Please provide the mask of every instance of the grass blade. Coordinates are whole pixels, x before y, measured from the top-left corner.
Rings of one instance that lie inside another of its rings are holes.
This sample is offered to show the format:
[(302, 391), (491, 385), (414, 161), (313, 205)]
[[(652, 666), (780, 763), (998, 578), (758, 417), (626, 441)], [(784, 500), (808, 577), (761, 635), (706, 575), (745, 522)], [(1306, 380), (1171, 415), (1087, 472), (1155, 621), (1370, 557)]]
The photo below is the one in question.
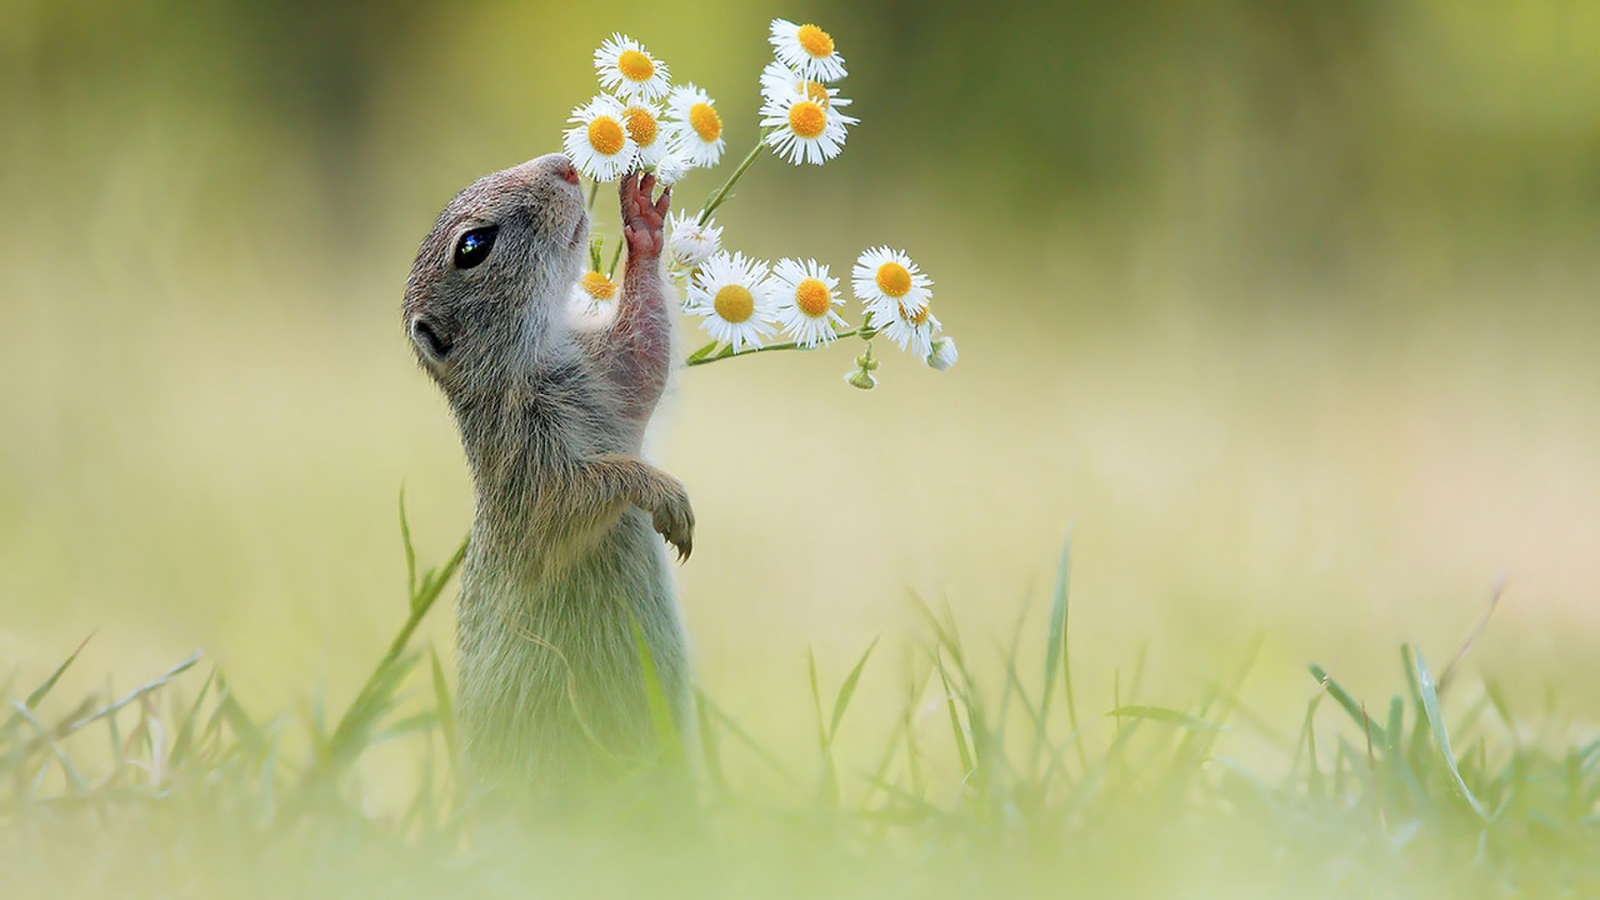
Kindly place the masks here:
[(1329, 696), (1333, 698), (1361, 728), (1370, 730), (1374, 740), (1382, 743), (1386, 737), (1384, 729), (1370, 723), (1363, 712), (1362, 706), (1335, 681), (1331, 677), (1321, 666), (1313, 664), (1308, 667), (1309, 672), (1323, 687)]
[(961, 763), (964, 780), (972, 774), (975, 768), (972, 753), (969, 747), (965, 730), (962, 725), (956, 704), (956, 694), (953, 690), (941, 656), (936, 653), (935, 659), (945, 696), (950, 725)]
[[(1072, 533), (1070, 526), (1062, 544), (1048, 627), (1045, 672), (1045, 683), (1040, 704), (1041, 712), (1048, 713), (1057, 671), (1061, 674), (1063, 693), (1067, 708), (1069, 727), (1076, 736), (1074, 742), (1081, 770), (1087, 770), (1088, 764), (1077, 716), (1070, 661), (1069, 638), (1069, 589), (1071, 565), (1070, 553)], [(1041, 732), (1040, 739), (1046, 738)]]
[(670, 704), (662, 687), (654, 659), (637, 618), (630, 613), (630, 624), (640, 665), (646, 701), (663, 760), (667, 762), (676, 762), (682, 758), (682, 741), (672, 714)]
[(764, 747), (729, 714), (714, 703), (702, 693), (699, 697), (702, 708), (708, 710), (727, 732), (736, 738), (753, 752), (755, 756), (776, 774), (792, 784), (797, 784), (799, 780), (777, 758), (773, 753)]
[(416, 559), (406, 507), (405, 498), (405, 488), (402, 483), (399, 493), (399, 518), (407, 570), (408, 597), (414, 597), (417, 593), (416, 568)]
[(851, 700), (864, 667), (879, 641), (875, 637), (842, 684), (836, 697), (826, 740), (831, 743), (836, 735), (841, 720)]
[(720, 744), (716, 729), (713, 725), (711, 711), (703, 693), (696, 689), (696, 717), (704, 768), (714, 788), (720, 792), (727, 792), (728, 786), (722, 763)]
[(1189, 713), (1162, 707), (1143, 705), (1125, 705), (1116, 708), (1105, 714), (1109, 717), (1144, 719), (1190, 729), (1212, 731), (1227, 730), (1227, 726), (1212, 722)]
[(415, 660), (403, 665), (401, 659), (413, 634), (463, 561), (471, 538), (463, 540), (451, 557), (439, 571), (425, 574), (417, 591), (410, 599), (410, 610), (406, 621), (336, 727), (330, 740), (326, 759), (336, 761), (358, 746), (355, 735), (364, 733), (400, 680), (395, 669), (408, 670)]
[(194, 728), (199, 720), (199, 715), (202, 704), (217, 675), (214, 667), (202, 684), (181, 724), (178, 734), (175, 738), (170, 760), (174, 768), (182, 763), (189, 752), (194, 735)]
[(92, 631), (69, 656), (25, 699), (24, 703), (28, 710), (35, 710), (43, 699), (54, 687), (67, 669), (72, 665), (93, 635)]
[(819, 683), (814, 651), (814, 647), (808, 645), (808, 670), (809, 686), (814, 707), (815, 725), (817, 731), (819, 747), (826, 752), (828, 745), (828, 736), (824, 721), (820, 693)]
[(1431, 728), (1434, 739), (1456, 788), (1481, 819), (1488, 821), (1487, 812), (1464, 781), (1452, 751), (1448, 734), (1441, 712), (1435, 682), (1419, 650), (1413, 646), (1410, 655), (1414, 665), (1416, 684), (1421, 697), (1422, 708)]
[(442, 665), (435, 649), (429, 646), (430, 668), (437, 715), (445, 746), (448, 763), (452, 776), (459, 777), (458, 738), (452, 702)]

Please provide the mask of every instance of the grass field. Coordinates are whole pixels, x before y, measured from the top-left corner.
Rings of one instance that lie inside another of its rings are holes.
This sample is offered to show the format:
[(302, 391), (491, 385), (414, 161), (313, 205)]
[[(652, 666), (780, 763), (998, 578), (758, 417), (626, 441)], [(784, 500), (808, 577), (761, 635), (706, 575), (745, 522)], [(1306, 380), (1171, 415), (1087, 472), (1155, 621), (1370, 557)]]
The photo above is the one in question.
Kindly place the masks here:
[[(410, 609), (389, 648), (346, 709), (311, 690), (288, 711), (250, 708), (222, 673), (190, 657), (136, 688), (62, 697), (57, 684), (87, 648), (82, 646), (37, 685), (11, 683), (0, 729), (0, 868), (10, 892), (74, 896), (1046, 896), (1423, 897), (1586, 896), (1600, 888), (1600, 741), (1579, 742), (1559, 716), (1519, 711), (1496, 682), (1468, 679), (1462, 663), (1492, 621), (1493, 602), (1459, 648), (1400, 646), (1385, 694), (1357, 698), (1316, 664), (1302, 683), (1309, 698), (1299, 721), (1268, 721), (1239, 701), (1246, 682), (1260, 677), (1257, 641), (1228, 669), (1171, 696), (1150, 696), (1141, 683), (1146, 659), (1116, 673), (1111, 705), (1077, 695), (1073, 648), (1089, 639), (1072, 627), (1070, 556), (1064, 549), (1047, 607), (991, 650), (963, 636), (948, 611), (916, 601), (926, 636), (906, 648), (870, 643), (849, 669), (809, 666), (809, 749), (767, 745), (711, 696), (700, 697), (697, 735), (663, 735), (663, 746), (688, 746), (584, 812), (517, 821), (463, 783), (447, 677), (436, 652), (414, 640), (415, 629), (448, 590), (459, 555), (438, 569), (410, 570)], [(902, 699), (885, 722), (865, 723), (851, 705), (861, 684), (889, 683)]]

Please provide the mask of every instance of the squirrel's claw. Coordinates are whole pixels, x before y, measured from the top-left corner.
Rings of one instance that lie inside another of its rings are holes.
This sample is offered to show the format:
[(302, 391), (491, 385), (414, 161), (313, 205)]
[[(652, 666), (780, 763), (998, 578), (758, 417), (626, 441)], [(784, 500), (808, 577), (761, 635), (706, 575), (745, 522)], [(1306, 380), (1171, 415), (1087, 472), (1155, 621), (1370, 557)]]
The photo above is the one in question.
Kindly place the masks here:
[(693, 528), (691, 512), (686, 522), (681, 520), (667, 524), (662, 523), (660, 514), (656, 518), (655, 528), (676, 551), (680, 564), (686, 562), (692, 552), (693, 543), (692, 534)]
[(680, 563), (686, 561), (692, 552), (695, 518), (689, 499), (682, 486), (674, 481), (672, 488), (658, 503), (652, 514), (653, 528), (677, 551)]

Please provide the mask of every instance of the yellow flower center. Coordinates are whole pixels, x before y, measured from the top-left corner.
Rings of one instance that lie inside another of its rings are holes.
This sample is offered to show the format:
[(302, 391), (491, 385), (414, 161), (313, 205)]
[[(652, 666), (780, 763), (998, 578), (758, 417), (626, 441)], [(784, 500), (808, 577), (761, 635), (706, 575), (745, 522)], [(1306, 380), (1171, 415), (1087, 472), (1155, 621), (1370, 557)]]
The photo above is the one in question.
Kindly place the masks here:
[(628, 132), (640, 147), (651, 147), (656, 139), (658, 127), (656, 119), (648, 110), (638, 107), (629, 107), (624, 113)]
[(588, 140), (592, 147), (601, 154), (607, 156), (615, 155), (623, 149), (624, 143), (623, 127), (614, 119), (604, 116), (593, 119), (588, 126)]
[(927, 322), (931, 313), (931, 303), (923, 305), (922, 307), (914, 312), (909, 311), (903, 303), (899, 305), (901, 317), (907, 320), (914, 326), (921, 326)]
[(703, 141), (712, 142), (720, 137), (722, 129), (722, 123), (720, 117), (713, 107), (706, 103), (696, 103), (689, 110), (688, 119), (693, 129)]
[(829, 98), (826, 87), (818, 81), (803, 80), (800, 87), (808, 98), (824, 108), (829, 107)]
[(742, 323), (750, 318), (754, 310), (754, 298), (750, 291), (741, 285), (730, 284), (721, 288), (715, 296), (713, 305), (716, 312), (723, 319), (734, 324)]
[(647, 81), (654, 75), (655, 67), (650, 58), (645, 54), (636, 50), (628, 50), (619, 55), (617, 63), (619, 72), (631, 81), (640, 82)]
[(788, 114), (789, 123), (793, 132), (802, 138), (813, 139), (821, 135), (826, 127), (826, 113), (821, 105), (809, 100), (794, 103)]
[(797, 39), (803, 49), (814, 58), (825, 58), (832, 55), (835, 47), (834, 42), (829, 34), (813, 24), (804, 24), (797, 31)]
[(910, 291), (912, 284), (911, 275), (905, 267), (893, 261), (882, 264), (879, 268), (876, 277), (878, 287), (887, 295), (894, 298), (904, 297)]
[(579, 283), (582, 290), (595, 300), (600, 301), (609, 301), (615, 297), (617, 290), (616, 285), (606, 276), (598, 272), (591, 271), (582, 276)]
[(824, 282), (815, 278), (804, 278), (795, 287), (795, 302), (798, 309), (809, 318), (821, 318), (829, 312), (832, 300), (831, 293)]

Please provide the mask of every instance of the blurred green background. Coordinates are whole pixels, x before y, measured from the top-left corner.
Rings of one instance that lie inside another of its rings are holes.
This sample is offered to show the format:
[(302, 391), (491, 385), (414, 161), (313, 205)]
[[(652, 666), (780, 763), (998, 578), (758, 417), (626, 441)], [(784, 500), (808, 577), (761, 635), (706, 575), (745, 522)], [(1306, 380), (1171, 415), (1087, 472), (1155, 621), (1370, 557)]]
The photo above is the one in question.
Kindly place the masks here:
[[(920, 634), (906, 591), (948, 603), (976, 635), (1003, 638), (1031, 598), (1036, 615), (1069, 522), (1074, 529), (1073, 624), (1082, 692), (1102, 701), (1148, 647), (1147, 691), (1179, 705), (1264, 634), (1255, 703), (1300, 705), (1312, 687), (1300, 665), (1317, 659), (1355, 689), (1388, 684), (1397, 643), (1414, 638), (1442, 660), (1480, 614), (1498, 577), (1509, 575), (1507, 600), (1473, 658), (1512, 689), (1595, 711), (1600, 573), (1600, 6), (1587, 0), (984, 4), (958, 3), (672, 4), (0, 0), (0, 669), (43, 674), (92, 629), (98, 634), (74, 677), (130, 681), (201, 647), (255, 704), (288, 704), (318, 684), (347, 697), (401, 619), (405, 585), (394, 498), (404, 483), (422, 555), (443, 559), (469, 525), (470, 489), (448, 411), (409, 357), (397, 308), (416, 245), (449, 195), (478, 175), (557, 148), (567, 110), (595, 92), (588, 55), (613, 29), (630, 33), (719, 100), (731, 136), (728, 165), (690, 178), (678, 196), (697, 205), (753, 141), (767, 20), (776, 14), (828, 28), (851, 67), (843, 89), (861, 120), (841, 157), (823, 168), (758, 163), (721, 218), (729, 245), (763, 257), (816, 256), (840, 272), (869, 244), (904, 246), (935, 277), (937, 312), (962, 345), (961, 365), (941, 375), (891, 351), (871, 394), (841, 383), (852, 349), (734, 361), (684, 373), (654, 432), (655, 456), (688, 484), (702, 525), (681, 581), (702, 680), (736, 714), (804, 733), (805, 644), (838, 671), (873, 637)], [(890, 665), (863, 692), (899, 690)], [(448, 615), (429, 625), (448, 644)]]

